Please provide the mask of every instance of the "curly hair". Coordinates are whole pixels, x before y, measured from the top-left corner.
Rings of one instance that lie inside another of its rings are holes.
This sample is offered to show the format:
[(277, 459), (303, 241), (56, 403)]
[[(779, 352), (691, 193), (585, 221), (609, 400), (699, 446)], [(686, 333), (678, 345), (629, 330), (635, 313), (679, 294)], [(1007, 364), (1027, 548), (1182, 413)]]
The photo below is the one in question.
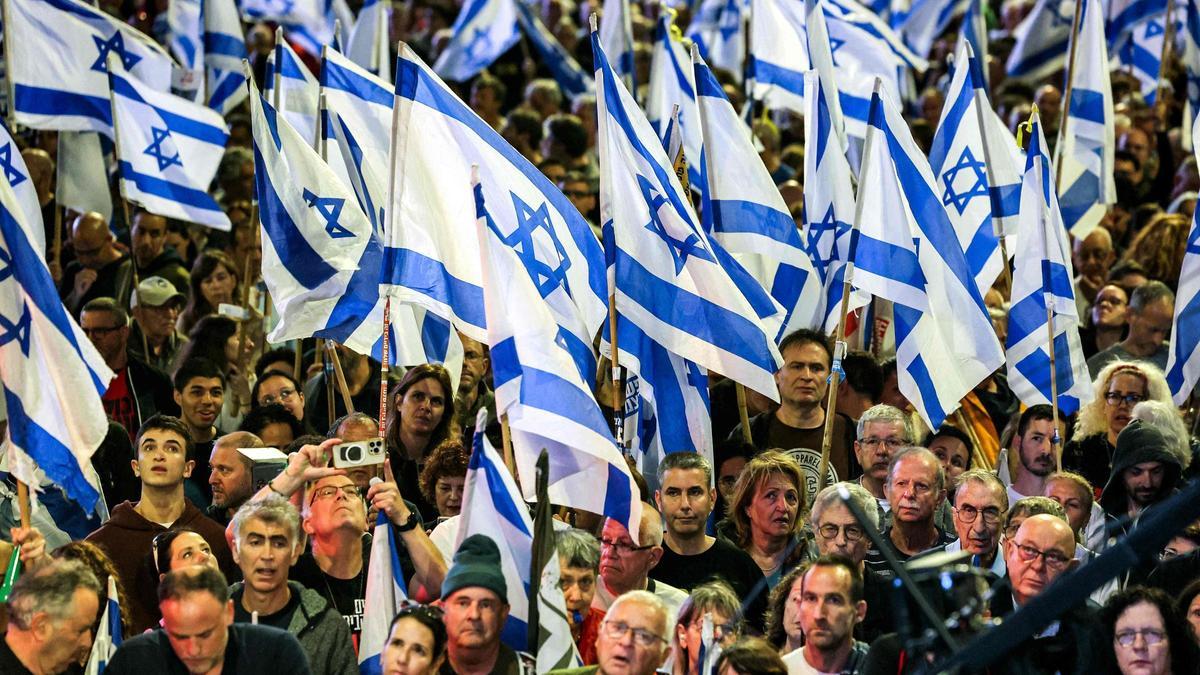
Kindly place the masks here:
[(1121, 259), (1139, 262), (1150, 279), (1159, 280), (1175, 288), (1178, 282), (1182, 263), (1185, 254), (1190, 226), (1190, 219), (1182, 214), (1160, 213), (1150, 218), (1144, 227), (1137, 232)]
[(764, 637), (777, 648), (783, 648), (787, 643), (787, 634), (783, 625), (786, 605), (792, 589), (796, 582), (800, 580), (808, 568), (803, 566), (796, 566), (782, 577), (769, 594), (767, 609), (765, 615), (765, 630)]
[(1171, 394), (1162, 371), (1152, 365), (1140, 362), (1115, 361), (1100, 371), (1094, 381), (1094, 395), (1092, 401), (1080, 408), (1075, 428), (1074, 437), (1080, 439), (1108, 431), (1108, 420), (1105, 408), (1106, 404), (1105, 396), (1112, 378), (1118, 374), (1127, 373), (1142, 377), (1146, 385), (1147, 399), (1171, 404)]
[(418, 481), (420, 492), (427, 502), (431, 504), (436, 504), (436, 484), (439, 479), (445, 477), (458, 477), (465, 478), (470, 461), (470, 454), (462, 442), (457, 439), (452, 438), (444, 441), (432, 451), (427, 459)]
[(801, 530), (807, 513), (805, 477), (803, 470), (796, 461), (786, 454), (778, 450), (768, 450), (751, 459), (743, 469), (733, 489), (727, 516), (733, 524), (737, 539), (736, 544), (743, 549), (749, 545), (751, 538), (751, 524), (746, 510), (758, 489), (773, 475), (781, 475), (791, 481), (797, 490), (799, 502), (797, 514), (791, 528), (793, 534)]
[[(100, 583), (99, 603), (102, 609), (106, 606), (108, 589), (107, 578), (113, 578), (118, 598), (128, 597), (120, 577), (111, 560), (98, 546), (90, 542), (80, 540), (69, 542), (50, 553), (54, 559), (77, 561), (89, 568)], [(118, 602), (123, 633), (127, 635), (132, 625), (128, 602)]]

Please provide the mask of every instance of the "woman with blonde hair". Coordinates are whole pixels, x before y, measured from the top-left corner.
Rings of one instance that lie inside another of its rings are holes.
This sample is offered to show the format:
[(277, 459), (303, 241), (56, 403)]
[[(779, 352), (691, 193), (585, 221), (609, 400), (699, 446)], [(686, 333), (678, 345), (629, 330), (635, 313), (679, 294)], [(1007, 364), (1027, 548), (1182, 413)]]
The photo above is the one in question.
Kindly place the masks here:
[(1171, 395), (1163, 373), (1155, 366), (1141, 362), (1116, 361), (1103, 368), (1094, 380), (1094, 399), (1080, 408), (1072, 440), (1064, 446), (1062, 460), (1063, 468), (1081, 474), (1093, 485), (1107, 484), (1117, 437), (1133, 418), (1133, 408), (1143, 401), (1151, 400), (1171, 404)]
[(1191, 222), (1189, 218), (1180, 213), (1159, 213), (1149, 219), (1145, 226), (1139, 230), (1122, 257), (1122, 260), (1132, 260), (1142, 265), (1150, 279), (1162, 281), (1173, 288), (1177, 285), (1183, 260), (1186, 250), (1189, 231)]
[(751, 459), (743, 469), (733, 489), (726, 519), (719, 528), (720, 534), (749, 553), (765, 576), (768, 588), (773, 588), (788, 570), (803, 562), (809, 547), (805, 544), (802, 530), (807, 509), (804, 473), (798, 463), (788, 455), (778, 450), (768, 450)]

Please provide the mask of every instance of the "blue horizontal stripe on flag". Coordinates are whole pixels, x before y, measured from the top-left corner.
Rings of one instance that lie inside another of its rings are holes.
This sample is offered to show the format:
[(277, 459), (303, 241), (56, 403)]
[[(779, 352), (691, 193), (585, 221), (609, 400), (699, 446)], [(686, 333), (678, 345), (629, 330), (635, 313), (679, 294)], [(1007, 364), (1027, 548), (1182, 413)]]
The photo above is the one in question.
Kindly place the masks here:
[(794, 221), (790, 215), (760, 203), (742, 200), (715, 200), (711, 202), (713, 209), (714, 226), (718, 232), (733, 234), (757, 234), (798, 249), (804, 249)]
[[(23, 229), (9, 210), (0, 204), (0, 228), (11, 259), (10, 269), (22, 288), (36, 307), (52, 324), (82, 362), (86, 363), (64, 305), (53, 285), (41, 253), (37, 251), (29, 241)], [(102, 393), (108, 388), (108, 382), (102, 382), (95, 371), (88, 367), (89, 373), (97, 392)]]
[(1036, 331), (1045, 331), (1047, 316), (1043, 292), (1038, 290), (1014, 303), (1009, 310), (1007, 341), (1006, 347), (1010, 348), (1018, 344), (1028, 336)]
[(694, 69), (695, 73), (697, 95), (715, 98), (726, 98), (722, 86), (715, 78), (710, 69), (706, 65), (696, 64)]
[(1104, 124), (1106, 111), (1102, 93), (1091, 90), (1076, 88), (1072, 91), (1070, 110), (1070, 116), (1100, 124)]
[[(603, 255), (592, 231), (577, 209), (556, 186), (538, 170), (527, 171), (522, 168), (530, 163), (496, 132), (456, 98), (431, 79), (427, 73), (413, 62), (398, 57), (396, 72), (396, 95), (422, 104), (466, 126), (527, 179), (560, 215), (567, 224), (569, 233), (577, 249), (586, 256), (592, 255), (596, 257), (584, 261), (588, 267), (588, 285), (594, 295), (607, 301), (608, 292), (606, 274), (602, 265), (598, 264)], [(482, 318), (477, 325), (485, 325)], [(482, 300), (480, 300), (480, 311), (482, 316)]]
[(897, 245), (871, 237), (860, 232), (858, 238), (854, 261), (857, 268), (904, 284), (925, 293), (925, 279), (915, 252)]
[(384, 526), (388, 540), (391, 563), (391, 573), (393, 584), (398, 587), (407, 598), (408, 594), (407, 584), (403, 576), (403, 568), (401, 564), (396, 538), (398, 534), (391, 529), (391, 523), (385, 511), (380, 511), (378, 518), (377, 524)]
[(358, 269), (351, 275), (344, 292), (338, 299), (326, 322), (324, 329), (315, 333), (315, 337), (331, 339), (344, 343), (368, 318), (379, 298), (379, 281), (378, 276), (382, 259), (382, 248), (376, 238), (371, 236), (358, 262)]
[(206, 210), (215, 213), (223, 213), (222, 209), (212, 197), (205, 191), (179, 184), (157, 177), (136, 171), (130, 162), (120, 160), (119, 165), (122, 178), (133, 183), (140, 192), (172, 201), (186, 206), (192, 209)]
[(322, 83), (325, 87), (351, 94), (364, 101), (384, 105), (390, 109), (393, 105), (394, 99), (394, 94), (390, 89), (384, 88), (354, 72), (326, 58), (323, 63), (322, 72)]
[(210, 144), (224, 147), (228, 136), (223, 127), (216, 127), (194, 119), (180, 115), (148, 103), (124, 77), (110, 73), (110, 79), (113, 93), (118, 95), (149, 106), (161, 117), (166, 124), (170, 133), (186, 136)]
[(775, 86), (798, 96), (804, 96), (804, 80), (802, 71), (786, 68), (755, 58), (750, 64), (750, 75), (756, 82)]
[(75, 456), (70, 449), (47, 431), (25, 412), (23, 401), (5, 386), (4, 391), (9, 421), (9, 433), (14, 443), (28, 454), (42, 471), (58, 485), (65, 489), (68, 496), (90, 513), (94, 508), (100, 494), (86, 479)]
[(1064, 264), (1042, 260), (1043, 288), (1053, 296), (1070, 300), (1074, 300), (1074, 290), (1072, 278)]
[(205, 56), (217, 54), (238, 58), (246, 58), (247, 50), (243, 40), (239, 37), (235, 37), (227, 34), (207, 31), (204, 35)]
[(412, 289), (452, 308), (457, 316), (471, 325), (482, 327), (487, 326), (482, 288), (451, 275), (442, 262), (410, 249), (384, 247), (383, 269), (391, 271), (391, 277), (380, 282)]
[(82, 2), (78, 3), (68, 2), (65, 0), (41, 0), (52, 8), (75, 15), (84, 19), (94, 26), (97, 24), (106, 25), (114, 32), (118, 29), (111, 25), (104, 14)]
[(240, 88), (244, 86), (246, 81), (244, 76), (233, 71), (213, 70), (209, 73), (219, 83), (209, 95), (208, 106), (223, 114), (228, 112), (225, 108), (226, 102), (237, 93)]
[[(477, 433), (474, 443), (474, 450), (470, 457), (468, 470), (482, 471), (486, 477), (489, 489), (487, 496), (490, 500), (496, 513), (500, 516), (519, 532), (528, 536), (532, 537), (532, 533), (527, 528), (518, 505), (514, 503), (505, 486), (502, 472), (507, 470), (496, 466), (486, 455), (482, 450), (481, 434)], [(476, 494), (476, 498), (486, 496)]]
[(1062, 193), (1059, 200), (1060, 211), (1065, 226), (1068, 231), (1094, 206), (1103, 203), (1102, 196), (1101, 178), (1089, 170), (1084, 170)]
[(999, 246), (999, 242), (996, 236), (992, 218), (990, 214), (984, 216), (982, 223), (977, 229), (967, 248), (964, 253), (973, 276), (978, 275), (988, 261), (997, 250)]
[[(720, 349), (738, 356), (760, 368), (773, 372), (777, 369), (764, 334), (757, 324), (749, 319), (655, 276), (638, 261), (618, 247), (616, 265), (618, 288), (659, 320), (677, 330), (691, 335)], [(686, 317), (685, 325), (676, 324), (678, 317)]]
[(996, 217), (1005, 217), (1016, 216), (1019, 212), (1021, 183), (995, 186), (990, 189), (993, 211)]
[(516, 378), (521, 377), (519, 400), (521, 404), (556, 415), (582, 426), (603, 437), (611, 438), (612, 434), (591, 392), (556, 374), (521, 363), (514, 338), (507, 338), (496, 345), (491, 351), (496, 389)]
[(98, 97), (62, 90), (34, 86), (16, 83), (14, 87), (15, 110), (22, 113), (52, 116), (79, 116), (97, 120), (110, 127), (112, 123), (111, 102), (105, 97)]
[(1016, 64), (1009, 70), (1008, 75), (1015, 78), (1023, 77), (1056, 59), (1065, 57), (1068, 44), (1066, 37), (1027, 56)]

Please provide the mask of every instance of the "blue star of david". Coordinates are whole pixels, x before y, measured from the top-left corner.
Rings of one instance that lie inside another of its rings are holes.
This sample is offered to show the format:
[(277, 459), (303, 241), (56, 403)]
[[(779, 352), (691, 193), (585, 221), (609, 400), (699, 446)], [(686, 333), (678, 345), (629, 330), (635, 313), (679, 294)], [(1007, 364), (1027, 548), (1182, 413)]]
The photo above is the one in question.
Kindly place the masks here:
[(650, 213), (650, 221), (644, 227), (658, 236), (666, 243), (674, 263), (676, 276), (682, 271), (688, 257), (692, 256), (715, 263), (715, 258), (703, 245), (699, 237), (693, 232), (689, 233), (687, 237), (682, 240), (672, 237), (666, 230), (659, 215), (659, 211), (667, 202), (666, 198), (659, 194), (643, 176), (638, 174), (637, 178), (641, 192)]
[[(834, 213), (833, 204), (831, 203), (820, 221), (812, 222), (809, 227), (808, 236), (808, 245), (811, 257), (817, 268), (817, 272), (821, 278), (825, 278), (830, 263), (837, 258), (837, 242), (841, 236), (852, 228), (852, 224), (844, 221), (837, 220)], [(828, 233), (832, 233), (832, 242), (827, 246), (828, 254), (822, 254), (821, 242)]]
[[(980, 196), (987, 197), (989, 193), (986, 172), (986, 166), (984, 162), (976, 160), (968, 148), (964, 148), (962, 153), (956, 163), (944, 173), (942, 177), (946, 187), (943, 196), (943, 205), (953, 205), (961, 216), (970, 202), (974, 197)], [(955, 185), (959, 173), (968, 170), (974, 174), (974, 182), (966, 192), (956, 192)]]
[(718, 24), (718, 30), (724, 41), (728, 41), (741, 29), (741, 23), (740, 8), (737, 0), (731, 0), (722, 8)]
[(844, 39), (840, 39), (830, 36), (829, 38), (831, 58), (834, 65), (836, 66), (840, 65), (837, 60), (836, 56), (837, 52), (846, 42)]
[(9, 182), (11, 187), (15, 187), (28, 178), (19, 172), (12, 164), (12, 142), (5, 144), (0, 150), (0, 168), (2, 168), (5, 177)]
[[(490, 217), (487, 222), (503, 243), (514, 249), (529, 273), (537, 288), (540, 295), (545, 298), (560, 286), (566, 288), (566, 272), (570, 267), (571, 263), (564, 248), (553, 229), (546, 203), (535, 210), (522, 200), (516, 193), (510, 192), (513, 204), (517, 225), (509, 235), (502, 234)], [(537, 246), (532, 238), (539, 229), (544, 230), (553, 244), (558, 259), (554, 266), (537, 258)]]
[(0, 282), (2, 282), (13, 276), (12, 260), (10, 254), (4, 249), (0, 248)]
[(1147, 21), (1145, 30), (1143, 35), (1144, 39), (1149, 39), (1164, 34), (1164, 25), (1154, 20)]
[(178, 151), (172, 156), (167, 156), (163, 147), (163, 142), (171, 138), (170, 131), (160, 128), (152, 127), (151, 131), (153, 141), (143, 152), (156, 160), (160, 172), (172, 165), (182, 166)]
[(489, 32), (483, 28), (477, 28), (466, 47), (466, 54), (468, 59), (472, 62), (478, 62), (483, 58), (490, 56), (493, 50), (492, 40)]
[(343, 198), (320, 197), (305, 187), (302, 196), (307, 206), (314, 209), (324, 218), (326, 223), (325, 230), (330, 237), (334, 239), (354, 237), (354, 233), (338, 223), (345, 202)]
[(710, 407), (710, 403), (707, 378), (706, 374), (701, 372), (697, 364), (691, 361), (685, 361), (687, 374), (686, 379), (687, 383), (695, 389), (701, 397), (706, 407)]
[(107, 58), (110, 52), (114, 52), (120, 57), (122, 64), (126, 70), (130, 70), (143, 58), (125, 50), (123, 33), (118, 30), (108, 41), (104, 40), (98, 36), (93, 35), (92, 38), (99, 52), (96, 61), (91, 65), (91, 70), (99, 72), (107, 72)]
[(23, 303), (21, 316), (14, 322), (0, 314), (0, 347), (17, 340), (24, 355), (29, 357), (31, 320), (31, 315), (27, 305)]

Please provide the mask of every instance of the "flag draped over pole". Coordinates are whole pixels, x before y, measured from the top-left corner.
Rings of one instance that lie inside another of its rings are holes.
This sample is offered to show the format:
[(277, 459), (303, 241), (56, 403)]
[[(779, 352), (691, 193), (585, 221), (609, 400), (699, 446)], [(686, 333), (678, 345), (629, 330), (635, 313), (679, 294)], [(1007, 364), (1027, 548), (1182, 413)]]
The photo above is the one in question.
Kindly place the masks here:
[(1050, 75), (1064, 66), (1073, 22), (1076, 0), (1037, 0), (1032, 10), (1012, 32), (1016, 41), (1005, 67), (1010, 78), (1035, 81)]
[[(700, 52), (702, 58), (713, 67), (725, 70), (740, 84), (745, 68), (746, 38), (745, 24), (749, 10), (749, 0), (701, 0), (696, 6), (695, 14), (686, 31), (687, 37), (693, 40)], [(607, 51), (609, 45), (605, 43)]]
[(107, 579), (107, 598), (85, 670), (85, 675), (101, 675), (118, 648), (123, 642), (123, 633), (118, 592), (115, 577), (110, 575)]
[(463, 5), (451, 29), (453, 36), (441, 53), (433, 68), (441, 76), (452, 81), (466, 81), (488, 66), (517, 43), (520, 38), (518, 19), (517, 0), (467, 0)]
[[(278, 102), (278, 111), (310, 146), (315, 146), (318, 135), (319, 82), (285, 40), (277, 39), (275, 50), (268, 56), (262, 94), (274, 105)], [(278, 92), (274, 91), (278, 82)]]
[(1176, 297), (1166, 373), (1167, 381), (1171, 388), (1173, 398), (1177, 405), (1183, 406), (1200, 379), (1200, 225), (1194, 213), (1188, 237), (1179, 279), (1179, 285)]
[(241, 61), (247, 54), (242, 26), (234, 0), (203, 0), (203, 50), (205, 74), (205, 100), (207, 105), (223, 115), (227, 115), (240, 105), (248, 95), (248, 89), (244, 86), (246, 79), (241, 67)]
[(363, 69), (385, 81), (391, 81), (391, 53), (389, 37), (390, 5), (389, 0), (367, 0), (362, 6), (347, 40), (345, 54)]
[(549, 70), (565, 96), (570, 99), (594, 91), (594, 82), (590, 74), (583, 70), (573, 57), (545, 25), (530, 6), (522, 2), (517, 2), (518, 20), (531, 45), (540, 57), (541, 63)]
[(604, 0), (600, 28), (600, 39), (607, 53), (612, 54), (612, 65), (617, 77), (621, 78), (632, 91), (639, 85), (635, 82), (634, 45), (631, 18), (630, 0)]
[(358, 650), (358, 661), (361, 675), (380, 675), (382, 671), (380, 656), (387, 645), (392, 619), (408, 599), (408, 591), (401, 566), (396, 536), (386, 512), (380, 510), (373, 532), (367, 574), (362, 626)]
[(536, 654), (536, 671), (543, 674), (552, 670), (580, 667), (581, 660), (571, 635), (565, 600), (560, 585), (560, 567), (552, 515), (554, 508), (548, 493), (549, 459), (545, 450), (538, 456), (536, 486), (537, 500), (533, 522), (531, 547), (532, 551), (529, 590), (530, 626), (536, 626), (536, 632), (531, 629), (528, 643), (531, 653)]

